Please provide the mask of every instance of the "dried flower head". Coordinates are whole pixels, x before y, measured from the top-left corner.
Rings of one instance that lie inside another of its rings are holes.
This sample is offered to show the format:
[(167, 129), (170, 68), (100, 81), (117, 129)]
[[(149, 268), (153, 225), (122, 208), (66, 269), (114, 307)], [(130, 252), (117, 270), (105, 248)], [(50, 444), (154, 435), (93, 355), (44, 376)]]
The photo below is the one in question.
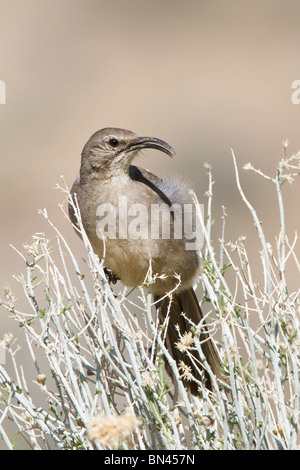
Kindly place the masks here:
[(97, 442), (104, 447), (117, 448), (119, 443), (123, 441), (130, 445), (132, 441), (132, 431), (140, 425), (140, 421), (131, 413), (125, 413), (124, 415), (114, 416), (116, 415), (105, 416), (100, 414), (91, 418), (87, 428), (88, 438), (92, 441)]
[(256, 364), (257, 369), (260, 370), (264, 370), (265, 366), (265, 364), (263, 360), (259, 359), (257, 359)]
[(194, 340), (192, 332), (185, 332), (184, 335), (181, 336), (179, 341), (175, 343), (178, 349), (182, 352), (186, 352), (193, 344)]
[(285, 180), (290, 184), (292, 184), (294, 182), (294, 178), (291, 174), (287, 174), (286, 176), (285, 174)]
[(212, 427), (214, 423), (214, 419), (210, 416), (208, 415), (204, 415), (200, 418), (199, 423), (200, 425), (207, 429), (211, 428)]
[(6, 283), (3, 287), (3, 292), (6, 298), (9, 298), (11, 294), (11, 289), (9, 285), (7, 284)]
[(148, 372), (146, 372), (142, 374), (142, 385), (146, 387), (153, 388), (154, 388), (156, 384), (152, 374)]
[(8, 332), (4, 334), (3, 340), (3, 344), (6, 349), (9, 349), (12, 343), (13, 338), (13, 334), (10, 332)]
[(186, 364), (182, 361), (180, 361), (179, 365), (179, 369), (182, 374), (182, 378), (187, 381), (192, 381), (194, 380), (194, 376), (193, 376), (191, 367)]
[(244, 170), (253, 170), (253, 166), (252, 164), (248, 162), (249, 163), (246, 163), (243, 167)]
[(287, 139), (285, 139), (282, 143), (283, 148), (284, 150), (288, 148), (289, 144), (289, 140)]
[(214, 423), (214, 419), (212, 416), (208, 415), (204, 415), (200, 410), (195, 407), (197, 406), (192, 406), (193, 414), (194, 417), (197, 424), (203, 427), (208, 429), (212, 427)]
[(42, 385), (45, 385), (46, 379), (46, 375), (44, 374), (38, 374), (37, 378), (37, 382)]

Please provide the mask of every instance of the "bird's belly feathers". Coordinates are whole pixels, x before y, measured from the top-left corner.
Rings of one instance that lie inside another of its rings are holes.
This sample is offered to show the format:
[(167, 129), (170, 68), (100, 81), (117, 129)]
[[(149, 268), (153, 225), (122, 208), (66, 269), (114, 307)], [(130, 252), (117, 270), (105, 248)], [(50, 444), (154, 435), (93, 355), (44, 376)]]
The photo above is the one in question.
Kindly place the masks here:
[[(189, 242), (186, 238), (182, 226), (176, 224), (167, 204), (160, 199), (155, 193), (145, 186), (130, 180), (125, 180), (114, 187), (113, 182), (110, 181), (108, 193), (105, 186), (96, 200), (89, 200), (89, 211), (85, 205), (83, 224), (94, 250), (100, 258), (104, 257), (104, 264), (121, 280), (124, 285), (135, 287), (144, 283), (147, 279), (147, 273), (152, 269), (152, 275), (164, 276), (164, 279), (156, 278), (154, 289), (157, 293), (172, 290), (179, 284), (181, 289), (191, 286), (200, 269), (199, 255), (196, 249), (186, 249)], [(130, 191), (130, 202), (126, 196)], [(181, 207), (178, 203), (178, 211)]]

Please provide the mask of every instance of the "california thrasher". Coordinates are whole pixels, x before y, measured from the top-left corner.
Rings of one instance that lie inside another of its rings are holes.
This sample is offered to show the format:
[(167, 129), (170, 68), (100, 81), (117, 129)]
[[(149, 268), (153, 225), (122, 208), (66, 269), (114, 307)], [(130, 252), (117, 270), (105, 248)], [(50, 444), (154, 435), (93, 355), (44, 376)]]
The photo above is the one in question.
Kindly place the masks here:
[[(144, 284), (151, 260), (152, 275), (158, 275), (151, 287), (161, 323), (169, 315), (166, 339), (167, 348), (177, 363), (182, 366), (182, 360), (196, 379), (201, 380), (198, 370), (202, 369), (197, 352), (192, 351), (193, 361), (189, 358), (187, 352), (179, 350), (176, 344), (179, 340), (178, 328), (181, 336), (191, 330), (190, 321), (197, 325), (204, 318), (193, 288), (195, 280), (199, 274), (200, 262), (198, 250), (187, 245), (192, 240), (188, 240), (182, 227), (184, 223), (184, 207), (195, 208), (190, 191), (187, 185), (178, 179), (165, 178), (161, 179), (144, 169), (130, 165), (141, 149), (154, 148), (172, 156), (176, 153), (167, 143), (157, 138), (139, 137), (129, 130), (113, 128), (105, 128), (92, 135), (83, 149), (79, 176), (75, 181), (71, 191), (72, 195), (76, 194), (83, 225), (94, 251), (100, 258), (104, 257), (104, 265), (126, 286), (136, 287)], [(200, 337), (202, 350), (214, 374), (220, 378), (220, 360), (217, 352), (203, 322)], [(167, 219), (171, 227), (165, 227), (161, 221), (162, 214), (152, 211), (158, 207), (172, 216)], [(185, 385), (196, 395), (198, 386), (195, 382), (183, 379)], [(211, 389), (210, 375), (205, 370), (204, 375), (207, 388)], [(76, 224), (76, 218), (70, 204), (69, 211), (72, 222)], [(175, 236), (175, 219), (178, 215), (181, 222)], [(105, 212), (108, 216), (101, 219)], [(165, 295), (172, 291), (172, 296)], [(105, 220), (106, 226), (100, 223)], [(138, 211), (140, 217), (135, 217)]]

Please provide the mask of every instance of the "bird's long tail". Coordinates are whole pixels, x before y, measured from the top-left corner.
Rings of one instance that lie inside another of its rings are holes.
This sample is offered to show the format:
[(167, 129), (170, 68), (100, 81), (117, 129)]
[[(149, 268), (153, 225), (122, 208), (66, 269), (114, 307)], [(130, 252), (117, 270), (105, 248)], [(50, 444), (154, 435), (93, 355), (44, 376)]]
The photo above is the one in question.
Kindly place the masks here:
[[(182, 366), (182, 360), (191, 373), (197, 380), (202, 380), (199, 371), (203, 370), (198, 352), (190, 349), (190, 353), (194, 358), (192, 362), (187, 352), (180, 350), (176, 344), (184, 333), (190, 332), (192, 326), (188, 320), (197, 325), (204, 317), (193, 288), (191, 288), (173, 295), (171, 303), (168, 297), (159, 302), (156, 297), (159, 314), (161, 324), (169, 313), (169, 320), (166, 337), (166, 345), (170, 354), (176, 361), (177, 365)], [(220, 365), (220, 358), (212, 340), (209, 336), (204, 322), (203, 321), (200, 336), (201, 349), (212, 371), (217, 378), (221, 378)], [(182, 374), (185, 387), (189, 389), (193, 394), (198, 395), (198, 386), (195, 381), (185, 379), (186, 374)], [(205, 383), (206, 387), (211, 390), (212, 386), (211, 379), (207, 371), (204, 371)], [(168, 373), (172, 376), (171, 369), (166, 360), (166, 366)]]

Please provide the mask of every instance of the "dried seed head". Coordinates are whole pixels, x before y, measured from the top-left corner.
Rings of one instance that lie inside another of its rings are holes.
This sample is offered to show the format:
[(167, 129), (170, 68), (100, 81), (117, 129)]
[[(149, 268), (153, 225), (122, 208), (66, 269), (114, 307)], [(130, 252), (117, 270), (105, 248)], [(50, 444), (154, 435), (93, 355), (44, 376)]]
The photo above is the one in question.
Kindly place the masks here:
[(130, 443), (132, 431), (140, 425), (139, 420), (131, 413), (125, 413), (124, 415), (114, 416), (116, 415), (105, 416), (100, 414), (91, 418), (87, 429), (88, 437), (91, 441), (95, 441), (104, 447), (109, 447), (116, 448), (121, 441), (125, 441), (127, 444)]

